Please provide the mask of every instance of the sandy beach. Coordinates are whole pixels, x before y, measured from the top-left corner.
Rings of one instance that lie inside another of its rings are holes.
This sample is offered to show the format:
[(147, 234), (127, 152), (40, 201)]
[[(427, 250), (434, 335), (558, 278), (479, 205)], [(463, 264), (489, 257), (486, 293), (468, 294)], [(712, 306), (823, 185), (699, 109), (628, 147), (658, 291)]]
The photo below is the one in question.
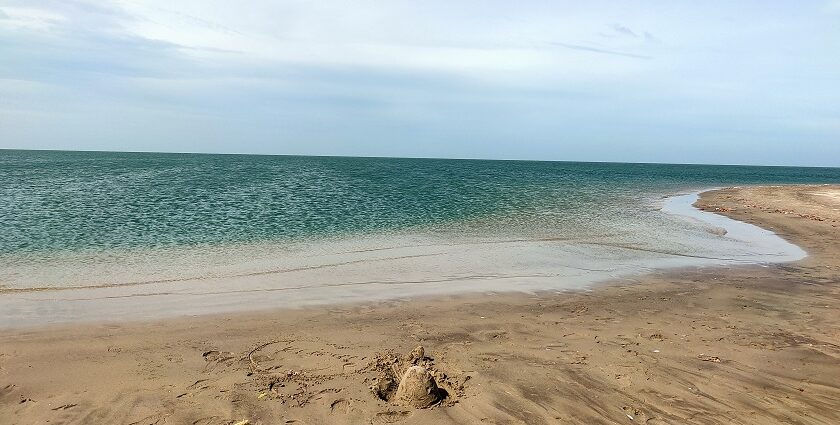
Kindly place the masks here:
[[(559, 294), (508, 294), (451, 296), (306, 309), (193, 317), (141, 323), (68, 325), (0, 331), (0, 424), (384, 424), (475, 423), (498, 424), (840, 424), (840, 186), (774, 186), (723, 189), (702, 194), (697, 207), (763, 227), (802, 247), (810, 256), (791, 264), (672, 270), (599, 285), (592, 290)], [(418, 409), (395, 402), (382, 380), (415, 364), (428, 367), (445, 397), (430, 408)], [(423, 356), (408, 356), (418, 345), (423, 347)]]

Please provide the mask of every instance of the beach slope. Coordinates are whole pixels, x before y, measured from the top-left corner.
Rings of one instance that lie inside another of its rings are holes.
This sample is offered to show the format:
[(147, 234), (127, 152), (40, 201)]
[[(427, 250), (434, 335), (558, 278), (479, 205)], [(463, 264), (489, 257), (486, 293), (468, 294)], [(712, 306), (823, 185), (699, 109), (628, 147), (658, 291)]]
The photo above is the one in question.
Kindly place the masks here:
[[(723, 189), (704, 193), (696, 206), (769, 229), (806, 250), (810, 256), (795, 263), (659, 272), (577, 293), (525, 295), (480, 295), (395, 301), (379, 304), (174, 319), (149, 323), (77, 325), (0, 331), (0, 424), (64, 423), (75, 424), (357, 424), (362, 423), (627, 424), (840, 424), (840, 186), (779, 186)], [(431, 370), (444, 397), (435, 407), (420, 410), (394, 401), (386, 381), (415, 363)], [(417, 345), (424, 348), (422, 355), (408, 355)]]

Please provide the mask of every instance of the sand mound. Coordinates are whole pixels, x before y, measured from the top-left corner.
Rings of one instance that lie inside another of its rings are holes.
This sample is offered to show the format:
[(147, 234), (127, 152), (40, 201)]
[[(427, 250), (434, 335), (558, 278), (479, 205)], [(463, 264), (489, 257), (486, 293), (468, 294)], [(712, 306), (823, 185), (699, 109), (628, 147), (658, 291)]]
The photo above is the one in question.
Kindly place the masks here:
[(440, 392), (433, 376), (427, 369), (421, 366), (411, 366), (404, 374), (401, 379), (395, 396), (395, 400), (398, 404), (415, 408), (428, 408), (440, 400)]
[(420, 409), (441, 405), (452, 405), (464, 396), (465, 390), (464, 384), (471, 378), (467, 375), (457, 374), (453, 376), (448, 375), (435, 365), (434, 359), (427, 356), (423, 346), (418, 346), (406, 355), (400, 356), (392, 350), (378, 353), (368, 367), (372, 371), (376, 371), (378, 376), (372, 380), (370, 388), (377, 398), (392, 404)]

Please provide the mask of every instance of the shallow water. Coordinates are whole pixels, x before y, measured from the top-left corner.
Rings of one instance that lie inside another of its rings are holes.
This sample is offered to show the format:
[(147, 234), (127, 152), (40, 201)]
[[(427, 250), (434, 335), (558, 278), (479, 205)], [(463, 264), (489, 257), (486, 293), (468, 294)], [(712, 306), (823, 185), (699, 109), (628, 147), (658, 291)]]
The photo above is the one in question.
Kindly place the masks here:
[(839, 169), (444, 160), (0, 151), (0, 215), (3, 219), (0, 240), (0, 283), (7, 291), (0, 295), (0, 326), (93, 319), (123, 320), (165, 316), (464, 292), (566, 290), (663, 267), (791, 261), (805, 254), (768, 232), (691, 208), (692, 196), (664, 197), (714, 186), (756, 183), (840, 183)]

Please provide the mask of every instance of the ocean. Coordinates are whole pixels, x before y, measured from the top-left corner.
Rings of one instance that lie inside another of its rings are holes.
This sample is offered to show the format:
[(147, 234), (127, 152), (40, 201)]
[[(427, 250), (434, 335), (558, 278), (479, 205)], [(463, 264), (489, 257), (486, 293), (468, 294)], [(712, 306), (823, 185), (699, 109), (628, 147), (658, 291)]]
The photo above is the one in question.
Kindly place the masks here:
[[(691, 216), (689, 198), (672, 198), (714, 187), (751, 184), (840, 183), (840, 168), (821, 168), (427, 159), (137, 153), (0, 150), (0, 306), (0, 323), (47, 317), (57, 321), (92, 318), (140, 317), (262, 307), (289, 306), (463, 292), (565, 290), (661, 268), (728, 263), (759, 263), (794, 260), (797, 253), (779, 239), (777, 245), (724, 235), (717, 224)], [(132, 299), (142, 296), (152, 305), (87, 303), (72, 300)]]

